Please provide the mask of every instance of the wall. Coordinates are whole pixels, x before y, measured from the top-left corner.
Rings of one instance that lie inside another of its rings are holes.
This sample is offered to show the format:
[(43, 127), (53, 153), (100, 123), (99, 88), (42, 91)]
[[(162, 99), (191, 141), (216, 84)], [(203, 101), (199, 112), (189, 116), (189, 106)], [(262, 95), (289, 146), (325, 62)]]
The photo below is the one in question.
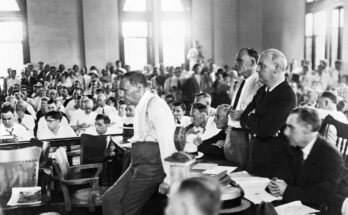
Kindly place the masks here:
[(109, 1), (83, 0), (82, 4), (83, 6), (83, 21), (86, 56), (86, 63), (87, 67), (94, 65), (100, 68), (105, 66), (106, 62), (114, 62), (119, 59), (118, 20), (118, 5), (117, 1)]
[(344, 7), (344, 24), (343, 29), (346, 29), (344, 30), (343, 31), (343, 49), (342, 51), (343, 69), (346, 74), (348, 74), (348, 0), (345, 0), (344, 3), (345, 6), (346, 4), (346, 7)]
[(28, 23), (29, 39), (31, 62), (43, 61), (54, 65), (63, 62), (69, 67), (76, 63), (79, 64), (84, 64), (84, 59), (83, 52), (84, 48), (82, 35), (81, 12), (81, 0), (73, 0), (75, 1), (67, 0), (51, 1), (43, 0), (32, 0), (27, 1), (28, 13)]

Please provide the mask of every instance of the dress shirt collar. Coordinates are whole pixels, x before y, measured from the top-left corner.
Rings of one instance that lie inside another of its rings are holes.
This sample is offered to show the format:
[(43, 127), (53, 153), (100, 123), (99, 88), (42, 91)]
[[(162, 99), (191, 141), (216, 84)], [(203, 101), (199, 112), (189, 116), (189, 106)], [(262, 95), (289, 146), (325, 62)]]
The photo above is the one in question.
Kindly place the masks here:
[(248, 83), (252, 81), (256, 78), (258, 78), (258, 73), (255, 72), (255, 73), (250, 76), (244, 80), (246, 81), (244, 82)]
[(278, 82), (271, 88), (266, 87), (266, 93), (267, 91), (270, 92), (276, 88), (278, 86), (286, 80), (282, 80)]
[(305, 160), (309, 157), (308, 156), (310, 153), (313, 147), (315, 142), (316, 142), (317, 138), (317, 136), (316, 136), (303, 148), (301, 148), (301, 150), (303, 153), (303, 160)]

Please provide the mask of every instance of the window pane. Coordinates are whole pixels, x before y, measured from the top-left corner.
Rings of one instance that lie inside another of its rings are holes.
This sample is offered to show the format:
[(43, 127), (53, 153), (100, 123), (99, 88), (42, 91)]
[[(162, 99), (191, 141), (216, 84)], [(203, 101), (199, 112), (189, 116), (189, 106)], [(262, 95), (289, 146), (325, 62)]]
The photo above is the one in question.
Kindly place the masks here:
[(126, 0), (124, 6), (123, 10), (126, 11), (146, 11), (146, 0)]
[(162, 11), (166, 11), (177, 12), (183, 11), (183, 6), (181, 2), (181, 0), (162, 0), (161, 3), (161, 5)]
[(130, 66), (131, 70), (142, 70), (145, 65), (147, 65), (147, 42), (146, 38), (125, 38), (124, 41), (125, 62), (125, 64), (131, 65)]
[(315, 13), (314, 16), (314, 34), (317, 35), (325, 35), (326, 33), (326, 12), (324, 11), (320, 11), (322, 12)]
[(326, 59), (325, 58), (325, 35), (321, 35), (316, 37), (316, 54), (315, 52), (316, 60), (315, 58), (316, 65), (318, 65), (320, 60)]
[(10, 43), (0, 43), (0, 57), (1, 61), (0, 62), (0, 76), (7, 76), (7, 68), (17, 69), (17, 74), (20, 74), (19, 70), (22, 69), (23, 65), (23, 52), (22, 43), (20, 42), (14, 42)]
[(312, 37), (308, 37), (310, 38), (306, 38), (305, 44), (306, 48), (306, 54), (305, 59), (311, 61), (312, 59)]
[(337, 28), (339, 24), (339, 11), (340, 10), (336, 9), (334, 11), (333, 9), (332, 16), (332, 26), (333, 28)]
[(0, 22), (0, 33), (1, 31), (0, 38), (0, 42), (22, 41), (23, 37), (23, 26), (21, 22)]
[(19, 11), (19, 8), (17, 3), (16, 0), (1, 0), (0, 7), (0, 11)]
[[(166, 22), (162, 22), (162, 35), (163, 57), (163, 62), (165, 65), (172, 66), (180, 66), (185, 60), (185, 24), (184, 22), (174, 21), (164, 21)], [(175, 25), (175, 28), (171, 27)]]
[(344, 11), (342, 7), (340, 10), (340, 27), (344, 28), (343, 27), (344, 19)]
[(338, 28), (334, 29), (333, 29), (331, 41), (331, 54), (332, 60), (336, 60), (337, 59), (338, 43)]
[(122, 31), (123, 37), (147, 37), (148, 35), (148, 27), (146, 22), (123, 22), (122, 25)]
[(306, 14), (305, 21), (305, 29), (306, 27), (305, 35), (308, 36), (312, 36), (313, 34), (313, 14), (309, 13), (311, 14)]

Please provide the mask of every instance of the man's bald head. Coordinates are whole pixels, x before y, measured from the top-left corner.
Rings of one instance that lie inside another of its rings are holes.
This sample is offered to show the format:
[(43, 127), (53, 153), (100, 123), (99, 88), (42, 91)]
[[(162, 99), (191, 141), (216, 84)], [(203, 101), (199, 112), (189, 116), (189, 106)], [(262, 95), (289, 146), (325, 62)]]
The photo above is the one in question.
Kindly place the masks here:
[(106, 95), (104, 94), (99, 94), (97, 98), (97, 103), (98, 107), (104, 107), (106, 103)]
[(84, 101), (85, 103), (85, 113), (88, 114), (92, 112), (94, 105), (94, 104), (93, 100), (89, 99)]

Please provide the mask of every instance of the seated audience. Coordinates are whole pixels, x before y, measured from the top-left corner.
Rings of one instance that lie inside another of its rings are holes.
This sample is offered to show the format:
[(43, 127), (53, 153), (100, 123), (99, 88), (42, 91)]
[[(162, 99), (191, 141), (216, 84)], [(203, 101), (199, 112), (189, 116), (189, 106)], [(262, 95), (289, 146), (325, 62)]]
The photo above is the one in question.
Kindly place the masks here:
[(185, 116), (186, 112), (186, 105), (182, 102), (174, 102), (173, 105), (172, 109), (176, 125), (177, 126), (186, 127), (192, 123), (191, 120), (191, 118), (187, 116)]
[(199, 137), (195, 138), (193, 141), (198, 147), (198, 151), (202, 152), (206, 155), (212, 155), (223, 159), (225, 158), (223, 149), (226, 137), (226, 131), (228, 124), (228, 115), (230, 106), (226, 104), (222, 104), (217, 107), (214, 119), (215, 124), (218, 129), (221, 129), (219, 133), (212, 137), (208, 139), (201, 141), (203, 140)]
[(18, 123), (19, 124), (20, 124), (26, 128), (28, 132), (29, 132), (33, 135), (34, 134), (35, 120), (33, 116), (29, 114), (26, 114), (27, 106), (28, 105), (27, 103), (23, 101), (18, 101), (16, 105), (16, 111), (18, 118), (17, 117)]
[(218, 215), (221, 205), (221, 190), (219, 184), (211, 178), (201, 177), (194, 177), (185, 179), (177, 186), (172, 188), (169, 196), (169, 200), (168, 205), (166, 209), (166, 215)]
[(8, 105), (3, 105), (0, 112), (1, 116), (1, 119), (2, 123), (0, 125), (0, 137), (3, 139), (14, 139), (20, 141), (28, 141), (35, 136), (31, 133), (22, 125), (15, 122), (14, 110), (12, 106)]
[(348, 196), (347, 171), (341, 156), (335, 147), (330, 144), (324, 139), (320, 137), (318, 133), (321, 123), (319, 115), (315, 109), (304, 107), (293, 110), (287, 119), (284, 133), (293, 149), (293, 155), (290, 164), (290, 170), (292, 177), (287, 180), (279, 179), (272, 179), (268, 187), (272, 195), (277, 196), (282, 196), (285, 202), (289, 202), (299, 200), (304, 204), (317, 209), (327, 210), (327, 214), (340, 214), (343, 201)]
[(89, 99), (85, 101), (81, 101), (84, 103), (84, 110), (80, 112), (73, 117), (71, 119), (70, 126), (75, 130), (78, 135), (86, 129), (90, 127), (95, 123), (95, 119), (97, 115), (93, 110), (92, 112), (94, 105), (93, 100)]
[(75, 137), (77, 135), (74, 131), (68, 124), (64, 124), (62, 123), (63, 115), (61, 112), (53, 110), (54, 111), (50, 111), (45, 115), (46, 127), (42, 131), (39, 126), (40, 131), (39, 129), (36, 137), (39, 139), (54, 139), (71, 137)]
[(216, 111), (216, 109), (212, 107), (211, 106), (212, 99), (210, 94), (208, 93), (198, 93), (200, 94), (196, 94), (194, 103), (200, 103), (205, 105), (209, 108), (208, 109), (209, 116), (212, 116), (213, 117)]

